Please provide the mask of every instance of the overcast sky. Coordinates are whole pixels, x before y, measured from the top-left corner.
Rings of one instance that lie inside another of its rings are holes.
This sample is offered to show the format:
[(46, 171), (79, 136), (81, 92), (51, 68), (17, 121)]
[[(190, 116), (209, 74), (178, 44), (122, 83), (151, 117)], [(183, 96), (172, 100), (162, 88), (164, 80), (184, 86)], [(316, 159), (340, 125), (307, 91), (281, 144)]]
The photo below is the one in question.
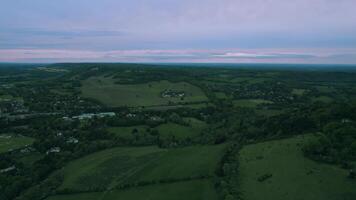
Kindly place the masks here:
[(95, 61), (118, 62), (240, 62), (311, 63), (351, 63), (356, 64), (356, 0), (191, 0), (0, 0), (0, 62), (73, 62)]

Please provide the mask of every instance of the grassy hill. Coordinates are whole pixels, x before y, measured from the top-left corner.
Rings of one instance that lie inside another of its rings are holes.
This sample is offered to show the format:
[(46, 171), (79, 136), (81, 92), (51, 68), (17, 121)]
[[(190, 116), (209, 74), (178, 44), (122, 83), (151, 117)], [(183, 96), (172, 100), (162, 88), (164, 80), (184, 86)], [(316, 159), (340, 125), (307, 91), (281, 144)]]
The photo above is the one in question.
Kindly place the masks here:
[(27, 137), (20, 136), (6, 135), (2, 134), (1, 136), (0, 134), (0, 153), (6, 152), (10, 150), (18, 149), (24, 147), (33, 143), (34, 139)]
[(336, 166), (323, 164), (315, 162), (304, 157), (301, 150), (302, 146), (311, 136), (301, 136), (290, 139), (279, 140), (250, 145), (243, 148), (240, 153), (240, 168), (239, 172), (240, 176), (240, 184), (239, 189), (242, 193), (244, 200), (263, 200), (267, 199), (280, 200), (303, 200), (307, 199), (320, 200), (352, 200), (356, 195), (356, 182), (347, 179), (348, 171)]
[[(207, 127), (207, 124), (204, 122), (195, 118), (184, 118), (184, 121), (187, 122), (187, 125), (182, 125), (174, 123), (168, 123), (162, 124), (152, 129), (158, 130), (160, 137), (170, 137), (174, 136), (177, 139), (181, 139), (192, 138), (199, 135), (203, 129)], [(137, 134), (141, 135), (147, 133), (147, 129), (149, 129), (149, 126), (143, 125), (138, 125), (140, 126), (118, 127), (109, 127), (107, 132), (111, 133), (120, 138), (131, 139), (135, 136), (131, 133), (135, 130), (137, 130)]]
[(189, 124), (189, 126), (184, 126), (179, 124), (171, 123), (163, 124), (159, 126), (156, 128), (159, 132), (161, 137), (169, 137), (173, 136), (178, 139), (184, 139), (189, 137), (191, 138), (200, 134), (203, 129), (207, 127), (207, 124), (204, 122), (194, 118), (189, 118), (185, 119)]
[(210, 180), (193, 180), (183, 182), (173, 183), (158, 185), (152, 185), (141, 187), (132, 188), (124, 190), (118, 190), (106, 192), (84, 193), (80, 194), (68, 195), (60, 195), (51, 197), (46, 200), (115, 200), (119, 199), (148, 200), (179, 200), (183, 199), (190, 200), (216, 200), (218, 199), (217, 195), (214, 190), (214, 186)]
[(132, 135), (133, 130), (137, 130), (139, 134), (144, 134), (149, 127), (147, 126), (141, 125), (143, 126), (138, 126), (120, 127), (110, 127), (108, 128), (108, 132), (111, 133), (120, 138), (131, 139), (133, 138), (133, 133)]
[(62, 169), (64, 176), (64, 181), (58, 190), (61, 191), (69, 190), (75, 193), (80, 192), (80, 194), (62, 195), (51, 197), (50, 200), (61, 199), (115, 199), (119, 198), (130, 199), (181, 199), (180, 193), (183, 193), (184, 199), (216, 199), (216, 194), (212, 182), (212, 178), (223, 153), (226, 145), (212, 145), (208, 146), (194, 146), (176, 149), (162, 149), (153, 146), (145, 147), (122, 147), (110, 149), (95, 153), (71, 162)]
[[(92, 77), (82, 82), (82, 85), (81, 89), (83, 97), (95, 99), (107, 105), (112, 107), (127, 106), (131, 107), (142, 106), (156, 106), (167, 105), (171, 102), (178, 103), (187, 103), (194, 102), (207, 101), (207, 98), (201, 89), (188, 83), (182, 82), (177, 83), (173, 83), (168, 81), (150, 82), (145, 84), (115, 84), (115, 79), (110, 78), (98, 77)], [(162, 98), (161, 93), (166, 90), (173, 90), (182, 91), (185, 93), (185, 97), (183, 99), (179, 97), (168, 97)]]
[(241, 100), (234, 100), (233, 102), (234, 106), (238, 107), (242, 107), (255, 108), (259, 105), (264, 104), (273, 104), (273, 102), (271, 101), (260, 99), (243, 99)]

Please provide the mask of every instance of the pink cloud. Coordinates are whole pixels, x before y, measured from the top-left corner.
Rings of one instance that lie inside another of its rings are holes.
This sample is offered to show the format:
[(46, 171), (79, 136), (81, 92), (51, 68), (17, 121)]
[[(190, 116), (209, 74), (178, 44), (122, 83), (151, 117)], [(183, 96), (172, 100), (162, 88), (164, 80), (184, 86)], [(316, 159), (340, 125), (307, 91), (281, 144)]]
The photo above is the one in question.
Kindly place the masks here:
[(356, 63), (356, 49), (352, 48), (336, 49), (332, 49), (251, 49), (247, 50), (241, 49), (211, 50), (188, 49), (186, 50), (175, 49), (165, 50), (151, 50), (147, 49), (139, 50), (94, 51), (82, 50), (47, 49), (0, 49), (0, 62), (87, 62), (148, 62), (212, 62), (241, 63), (248, 62), (261, 63), (265, 62), (270, 63), (346, 63)]

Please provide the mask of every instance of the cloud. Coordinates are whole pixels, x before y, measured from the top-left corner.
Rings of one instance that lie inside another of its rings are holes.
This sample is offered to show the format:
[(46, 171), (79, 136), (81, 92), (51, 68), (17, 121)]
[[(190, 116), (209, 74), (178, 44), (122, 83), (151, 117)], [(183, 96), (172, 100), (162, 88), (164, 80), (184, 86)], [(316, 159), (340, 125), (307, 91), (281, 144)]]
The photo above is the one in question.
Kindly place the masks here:
[[(295, 1), (277, 0), (157, 0), (148, 1), (144, 0), (63, 0), (59, 1), (39, 0), (30, 1), (26, 0), (2, 0), (0, 10), (0, 36), (2, 41), (6, 40), (8, 47), (44, 48), (45, 43), (54, 44), (53, 49), (63, 48), (101, 50), (159, 48), (171, 49), (204, 48), (208, 49), (217, 48), (275, 48), (284, 47), (288, 48), (305, 47), (315, 48), (320, 47), (330, 48), (337, 47), (356, 47), (356, 23), (355, 0), (299, 0)], [(71, 40), (71, 44), (63, 44), (62, 38)], [(33, 42), (34, 37), (42, 42), (38, 41), (41, 45), (36, 47), (37, 41)], [(88, 41), (87, 38), (96, 38)]]
[(178, 49), (166, 50), (126, 50), (104, 51), (73, 50), (55, 49), (0, 49), (0, 62), (91, 62), (89, 61), (98, 62), (210, 62), (241, 63), (249, 62), (258, 63), (329, 63), (352, 64), (356, 63), (356, 49), (309, 49), (307, 55), (305, 49), (257, 49), (248, 51), (236, 50), (182, 50)]
[(0, 15), (0, 61), (27, 62), (36, 61), (51, 62), (82, 61), (135, 62), (280, 62), (307, 63), (356, 63), (356, 0), (299, 0), (295, 1), (277, 0), (136, 0), (63, 0), (59, 1), (41, 0), (1, 0)]
[(220, 55), (216, 55), (217, 57), (234, 58), (245, 58), (264, 59), (273, 59), (273, 58), (277, 59), (292, 58), (305, 59), (309, 58), (313, 58), (317, 57), (315, 55), (307, 54), (300, 54), (282, 53), (274, 53), (270, 54), (262, 53), (252, 53), (234, 52), (228, 52)]
[(75, 29), (67, 30), (57, 29), (59, 30), (53, 29), (48, 29), (30, 28), (26, 28), (8, 29), (0, 28), (1, 35), (9, 35), (26, 36), (30, 36), (31, 37), (36, 36), (40, 36), (61, 37), (110, 37), (123, 36), (124, 32), (122, 31), (108, 30), (85, 30)]

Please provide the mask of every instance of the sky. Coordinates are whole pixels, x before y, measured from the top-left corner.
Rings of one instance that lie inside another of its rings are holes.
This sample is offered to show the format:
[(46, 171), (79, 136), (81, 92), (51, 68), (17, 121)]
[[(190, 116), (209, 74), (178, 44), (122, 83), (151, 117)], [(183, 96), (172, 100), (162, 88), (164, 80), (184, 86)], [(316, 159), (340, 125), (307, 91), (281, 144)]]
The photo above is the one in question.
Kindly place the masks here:
[(356, 0), (296, 0), (292, 1), (284, 0), (0, 0), (0, 62), (188, 62), (225, 63), (301, 63), (356, 64)]

